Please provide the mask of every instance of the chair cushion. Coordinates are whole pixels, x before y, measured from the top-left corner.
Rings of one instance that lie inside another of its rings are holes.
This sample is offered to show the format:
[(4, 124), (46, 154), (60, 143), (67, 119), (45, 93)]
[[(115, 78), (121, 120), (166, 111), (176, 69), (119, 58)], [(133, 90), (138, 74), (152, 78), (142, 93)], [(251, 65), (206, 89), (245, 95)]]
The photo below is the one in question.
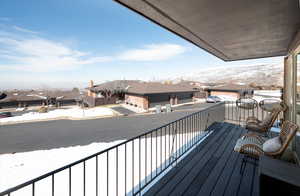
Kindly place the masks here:
[(264, 142), (263, 146), (263, 150), (264, 152), (268, 152), (270, 153), (278, 151), (282, 146), (281, 142), (279, 137), (276, 137), (272, 138), (268, 140), (265, 142)]

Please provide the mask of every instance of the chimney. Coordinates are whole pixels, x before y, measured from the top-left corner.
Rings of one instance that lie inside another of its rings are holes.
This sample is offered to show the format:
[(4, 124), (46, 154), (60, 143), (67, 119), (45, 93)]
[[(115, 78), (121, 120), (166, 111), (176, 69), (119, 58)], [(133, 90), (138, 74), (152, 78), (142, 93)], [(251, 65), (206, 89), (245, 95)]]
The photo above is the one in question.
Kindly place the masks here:
[[(95, 85), (94, 84), (93, 80), (90, 80), (89, 85), (90, 89), (91, 88)], [(88, 90), (88, 96), (92, 96), (92, 94), (91, 90)]]
[(93, 80), (90, 80), (90, 86), (88, 87), (93, 87), (94, 85), (94, 84)]

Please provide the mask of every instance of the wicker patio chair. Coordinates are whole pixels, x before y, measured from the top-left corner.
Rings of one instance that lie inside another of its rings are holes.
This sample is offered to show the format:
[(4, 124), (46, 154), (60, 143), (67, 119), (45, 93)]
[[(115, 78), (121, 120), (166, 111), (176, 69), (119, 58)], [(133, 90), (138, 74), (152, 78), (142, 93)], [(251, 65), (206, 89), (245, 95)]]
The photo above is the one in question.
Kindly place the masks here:
[(275, 108), (261, 121), (257, 118), (253, 116), (246, 119), (246, 129), (249, 131), (253, 131), (258, 133), (267, 134), (273, 125), (275, 121), (280, 113), (281, 112), (285, 111), (287, 107), (286, 106), (283, 102), (282, 104), (281, 102), (280, 107)]
[(263, 155), (270, 156), (276, 158), (280, 158), (288, 146), (292, 139), (295, 135), (297, 131), (298, 126), (295, 124), (289, 121), (284, 121), (281, 130), (279, 134), (279, 138), (281, 143), (281, 148), (274, 152), (266, 152), (263, 150), (263, 146), (264, 142), (269, 138), (266, 138), (254, 133), (248, 133), (239, 139), (238, 140), (234, 149), (234, 151), (238, 152), (245, 155), (243, 158), (241, 166), (241, 172), (245, 166), (245, 165), (248, 160), (248, 158), (251, 158), (255, 160), (255, 164), (259, 156)]

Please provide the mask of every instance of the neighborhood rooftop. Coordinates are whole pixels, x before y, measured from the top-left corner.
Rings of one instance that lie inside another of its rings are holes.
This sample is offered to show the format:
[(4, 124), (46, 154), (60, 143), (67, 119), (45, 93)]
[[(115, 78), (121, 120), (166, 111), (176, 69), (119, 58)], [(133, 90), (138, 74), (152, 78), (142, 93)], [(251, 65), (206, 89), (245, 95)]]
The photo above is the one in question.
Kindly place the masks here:
[(47, 98), (51, 98), (70, 99), (74, 99), (78, 98), (80, 94), (79, 93), (78, 91), (74, 91), (52, 90), (44, 90), (46, 91), (40, 90), (13, 90), (11, 91), (4, 91), (4, 92), (7, 96), (7, 97), (1, 100), (0, 101), (0, 102), (19, 101), (24, 101), (39, 100), (43, 100)]
[(199, 88), (195, 86), (186, 84), (173, 84), (169, 83), (153, 82), (147, 82), (136, 80), (114, 80), (116, 81), (107, 82), (102, 84), (96, 85), (94, 87), (88, 88), (91, 90), (95, 92), (106, 90), (126, 89), (127, 93), (144, 95), (151, 94), (165, 93), (180, 92), (194, 92), (199, 91)]

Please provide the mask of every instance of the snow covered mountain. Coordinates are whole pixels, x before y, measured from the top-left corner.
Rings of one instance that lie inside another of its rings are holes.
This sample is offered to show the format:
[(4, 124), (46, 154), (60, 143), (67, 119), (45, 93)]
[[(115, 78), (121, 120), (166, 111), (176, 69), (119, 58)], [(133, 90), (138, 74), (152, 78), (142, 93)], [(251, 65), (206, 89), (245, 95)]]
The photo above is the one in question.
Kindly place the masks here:
[(174, 82), (180, 80), (189, 80), (194, 81), (214, 83), (218, 82), (235, 83), (247, 84), (254, 83), (258, 85), (266, 86), (273, 85), (278, 85), (282, 86), (283, 82), (283, 64), (261, 64), (259, 65), (248, 65), (230, 66), (226, 66), (203, 69), (198, 72), (196, 72), (189, 74), (183, 75), (173, 80)]

